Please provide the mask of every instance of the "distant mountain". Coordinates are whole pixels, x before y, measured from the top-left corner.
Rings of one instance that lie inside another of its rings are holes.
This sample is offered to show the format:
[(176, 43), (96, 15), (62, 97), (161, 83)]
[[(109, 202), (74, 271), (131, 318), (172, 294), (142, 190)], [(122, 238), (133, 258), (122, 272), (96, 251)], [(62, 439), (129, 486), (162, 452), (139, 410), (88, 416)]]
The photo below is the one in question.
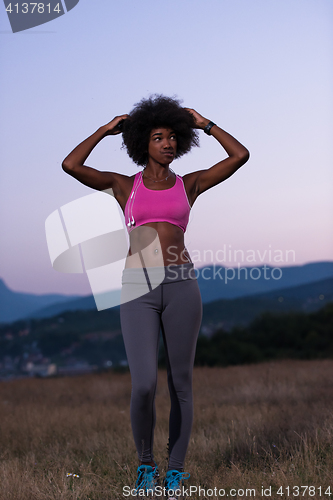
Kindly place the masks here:
[[(258, 265), (254, 267), (228, 268), (218, 265), (212, 265), (197, 269), (198, 282), (204, 304), (221, 299), (234, 299), (261, 294), (267, 295), (276, 291), (313, 283), (333, 277), (333, 262), (316, 262), (304, 265), (275, 268), (271, 266)], [(92, 295), (84, 297), (52, 294), (48, 295), (37, 295), (13, 292), (0, 279), (0, 322), (9, 322), (28, 317), (42, 318), (54, 316), (66, 311), (97, 309)], [(120, 290), (114, 290), (114, 297), (119, 303)]]
[(319, 310), (327, 304), (333, 302), (333, 278), (328, 279), (288, 288), (282, 289), (267, 293), (248, 296), (235, 299), (221, 299), (205, 304), (203, 310), (202, 331), (207, 334), (213, 333), (218, 327), (228, 331), (237, 325), (246, 325), (264, 312), (280, 313), (284, 313), (292, 311), (307, 312), (311, 312)]
[(55, 303), (62, 304), (65, 308), (65, 303), (70, 299), (76, 298), (79, 296), (68, 296), (60, 294), (45, 294), (41, 295), (17, 292), (10, 290), (6, 285), (2, 279), (0, 279), (0, 322), (11, 322), (29, 315), (36, 310), (50, 305)]
[[(284, 290), (282, 295), (268, 294), (228, 300), (224, 299), (203, 305), (204, 316), (201, 331), (204, 335), (199, 335), (196, 353), (196, 364), (208, 366), (258, 362), (273, 359), (292, 358), (305, 359), (333, 357), (333, 301), (324, 304), (332, 295), (333, 278), (310, 285), (305, 285)], [(60, 315), (50, 318), (23, 320), (0, 326), (0, 377), (27, 376), (28, 364), (39, 371), (29, 371), (30, 375), (39, 374), (53, 363), (59, 366), (59, 374), (71, 374), (94, 367), (101, 369), (126, 366), (126, 356), (121, 329), (119, 312), (113, 308), (99, 312), (95, 310), (65, 312)], [(161, 348), (161, 362), (165, 364), (165, 350)], [(327, 299), (322, 293), (326, 288), (328, 295)]]
[(330, 278), (322, 280), (292, 287), (286, 288), (263, 294), (254, 295), (253, 298), (267, 298), (275, 300), (279, 302), (287, 302), (292, 299), (296, 299), (303, 302), (303, 309), (309, 311), (317, 308), (316, 305), (317, 303), (321, 309), (324, 303), (331, 302), (333, 301), (333, 278)]
[(333, 262), (317, 262), (304, 265), (276, 268), (270, 266), (258, 265), (253, 268), (249, 267), (241, 266), (240, 270), (225, 268), (221, 266), (207, 266), (205, 271), (201, 267), (198, 281), (202, 297), (204, 303), (220, 299), (231, 299), (263, 293), (268, 293), (278, 290), (315, 282), (329, 278), (333, 278)]
[[(88, 310), (97, 310), (95, 301), (93, 295), (68, 300), (64, 303), (65, 302), (58, 302), (34, 311), (28, 315), (33, 318), (45, 318), (58, 315), (65, 311)], [(120, 303), (120, 290), (116, 290), (109, 294), (113, 296), (116, 303)]]

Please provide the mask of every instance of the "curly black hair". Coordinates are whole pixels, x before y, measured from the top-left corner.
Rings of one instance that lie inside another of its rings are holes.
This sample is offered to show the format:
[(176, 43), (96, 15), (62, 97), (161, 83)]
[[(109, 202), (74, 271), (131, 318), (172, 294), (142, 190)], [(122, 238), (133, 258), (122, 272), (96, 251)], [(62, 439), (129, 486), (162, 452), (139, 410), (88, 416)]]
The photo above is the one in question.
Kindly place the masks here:
[(175, 158), (178, 158), (190, 151), (193, 146), (199, 146), (199, 138), (198, 133), (195, 129), (195, 124), (194, 119), (190, 113), (180, 105), (180, 101), (176, 99), (156, 94), (144, 99), (135, 105), (129, 116), (122, 124), (123, 140), (123, 147), (125, 147), (130, 158), (139, 166), (146, 166), (148, 161), (148, 146), (150, 134), (152, 129), (163, 127), (172, 129), (175, 133), (177, 138), (177, 150)]

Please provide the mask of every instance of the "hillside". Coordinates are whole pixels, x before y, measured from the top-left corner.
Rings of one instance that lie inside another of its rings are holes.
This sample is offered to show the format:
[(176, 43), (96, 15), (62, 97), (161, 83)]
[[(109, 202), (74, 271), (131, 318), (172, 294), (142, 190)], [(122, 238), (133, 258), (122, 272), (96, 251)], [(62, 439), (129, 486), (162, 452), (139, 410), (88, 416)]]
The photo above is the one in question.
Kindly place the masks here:
[(204, 305), (203, 312), (202, 329), (207, 335), (214, 331), (219, 327), (229, 330), (236, 325), (245, 325), (264, 312), (285, 313), (291, 311), (309, 312), (318, 310), (328, 303), (333, 302), (333, 278), (332, 278), (294, 287), (281, 289), (271, 292), (257, 294), (231, 300), (217, 300)]
[[(208, 266), (197, 268), (198, 280), (203, 302), (207, 303), (222, 299), (234, 299), (261, 294), (265, 294), (279, 290), (320, 281), (333, 277), (333, 262), (317, 262), (299, 266), (290, 266), (281, 268), (281, 272), (270, 266), (258, 266), (254, 268), (242, 266), (242, 270), (227, 268), (220, 266)], [(52, 317), (65, 311), (86, 310), (96, 310), (95, 302), (92, 295), (84, 297), (60, 295), (54, 294), (40, 295), (15, 292), (9, 289), (1, 279), (0, 281), (0, 323), (12, 322), (26, 317), (35, 318)], [(114, 299), (119, 302), (120, 290), (113, 291)]]

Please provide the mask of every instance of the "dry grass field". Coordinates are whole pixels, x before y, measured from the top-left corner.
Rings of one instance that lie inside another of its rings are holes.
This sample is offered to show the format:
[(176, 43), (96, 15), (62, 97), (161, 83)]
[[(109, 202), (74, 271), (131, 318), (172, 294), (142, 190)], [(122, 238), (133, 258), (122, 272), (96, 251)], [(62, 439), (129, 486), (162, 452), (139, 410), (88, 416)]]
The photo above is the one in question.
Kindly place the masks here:
[[(327, 486), (333, 491), (333, 360), (318, 361), (289, 361), (223, 368), (197, 368), (194, 373), (195, 419), (191, 441), (187, 457), (186, 470), (192, 474), (188, 484), (206, 489), (188, 498), (212, 498), (210, 488), (224, 489), (229, 498), (253, 498), (254, 494), (245, 489), (254, 488), (256, 498), (286, 499), (290, 487), (290, 498), (329, 498)], [(111, 373), (68, 378), (42, 379), (25, 379), (0, 383), (0, 496), (1, 500), (110, 500), (123, 498), (123, 485), (134, 485), (137, 463), (129, 420), (130, 375)], [(155, 437), (155, 459), (164, 473), (166, 465), (166, 450), (169, 403), (165, 371), (160, 371), (157, 398), (157, 423)], [(311, 490), (303, 488), (297, 495), (297, 486), (314, 486)], [(266, 496), (261, 493), (262, 487), (271, 489)], [(80, 475), (66, 477), (68, 473)]]

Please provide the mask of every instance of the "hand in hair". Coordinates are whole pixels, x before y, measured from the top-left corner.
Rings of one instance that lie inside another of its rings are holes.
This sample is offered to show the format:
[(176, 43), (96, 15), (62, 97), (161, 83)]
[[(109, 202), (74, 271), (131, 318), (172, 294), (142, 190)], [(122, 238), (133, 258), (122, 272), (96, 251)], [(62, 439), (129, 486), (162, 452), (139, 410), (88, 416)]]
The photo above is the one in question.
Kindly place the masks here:
[(112, 120), (104, 126), (105, 130), (105, 135), (116, 135), (121, 133), (122, 131), (122, 126), (124, 121), (128, 118), (128, 114), (124, 114), (124, 115), (117, 116)]
[(195, 124), (195, 128), (202, 129), (204, 129), (207, 124), (211, 121), (205, 118), (196, 111), (194, 109), (188, 108), (183, 108), (191, 114), (194, 119)]

